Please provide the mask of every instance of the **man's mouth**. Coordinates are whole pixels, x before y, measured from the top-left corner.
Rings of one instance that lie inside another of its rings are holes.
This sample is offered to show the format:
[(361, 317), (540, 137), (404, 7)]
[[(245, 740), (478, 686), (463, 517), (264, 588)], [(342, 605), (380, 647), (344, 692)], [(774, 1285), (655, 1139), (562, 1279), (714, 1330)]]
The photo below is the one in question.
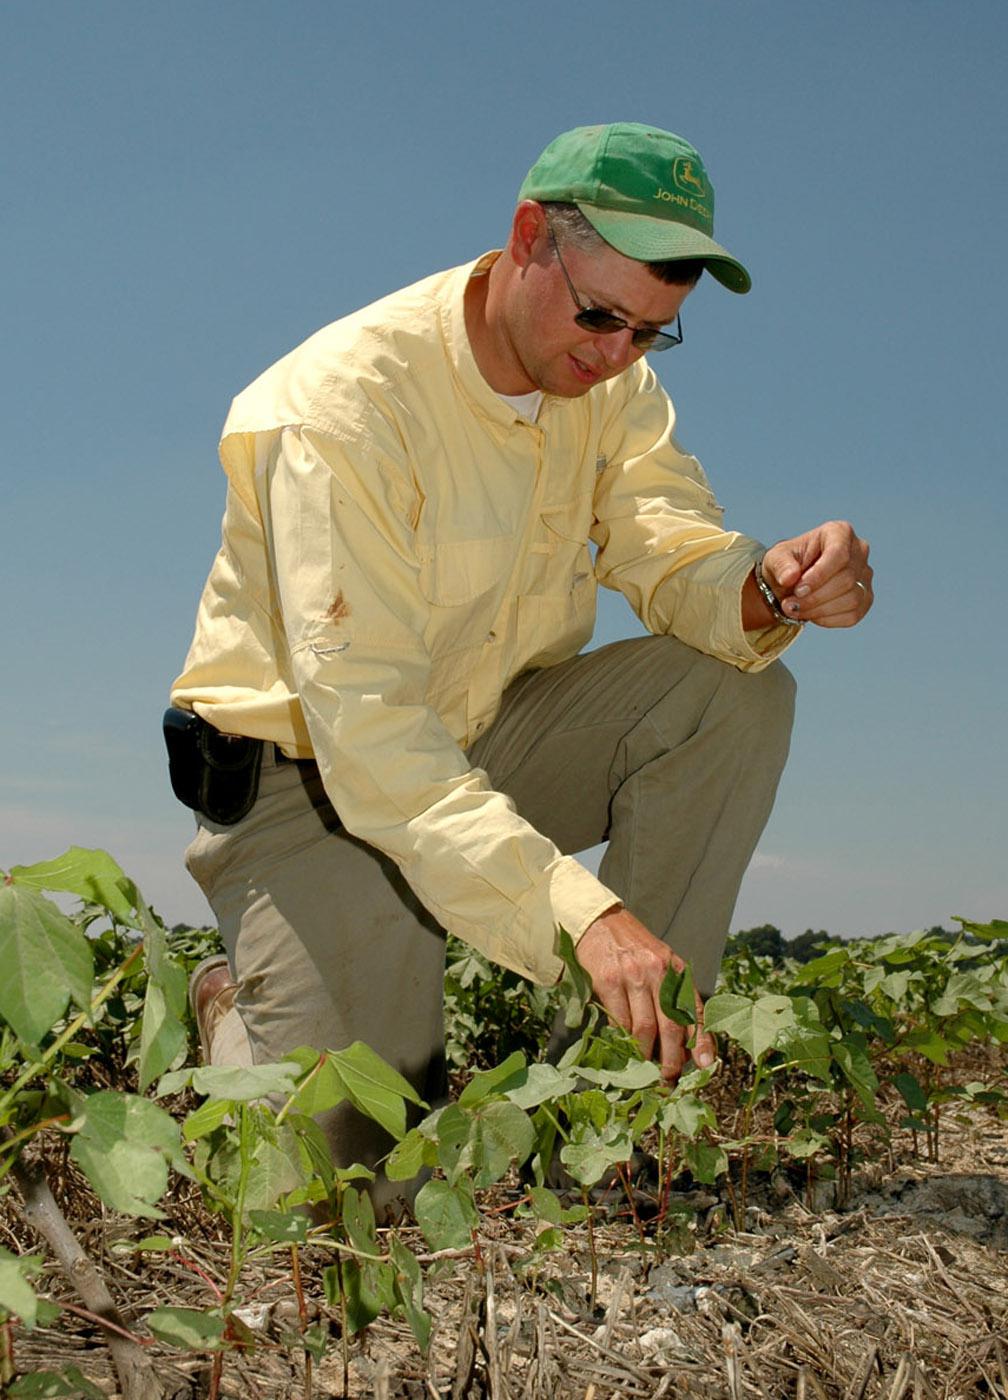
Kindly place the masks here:
[(600, 372), (586, 364), (570, 353), (569, 358), (576, 377), (582, 382), (588, 384), (594, 384), (600, 377)]

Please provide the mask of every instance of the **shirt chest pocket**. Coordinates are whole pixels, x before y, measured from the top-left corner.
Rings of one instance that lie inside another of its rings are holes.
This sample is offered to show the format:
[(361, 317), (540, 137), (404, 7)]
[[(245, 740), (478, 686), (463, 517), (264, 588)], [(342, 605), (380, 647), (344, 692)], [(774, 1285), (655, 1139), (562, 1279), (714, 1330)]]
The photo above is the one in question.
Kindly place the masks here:
[(421, 553), (418, 581), (421, 592), (428, 601), (439, 607), (457, 607), (487, 599), (502, 588), (514, 565), (516, 545), (513, 536), (498, 536), (489, 538), (470, 540), (443, 541)]
[(544, 505), (539, 508), (541, 525), (532, 552), (551, 554), (570, 551), (571, 546), (584, 546), (587, 542), (592, 521), (592, 492), (585, 492), (570, 501), (554, 505)]
[(524, 592), (569, 594), (593, 574), (588, 539), (593, 516), (592, 495), (589, 491), (564, 504), (541, 507), (538, 530), (529, 552), (531, 568)]

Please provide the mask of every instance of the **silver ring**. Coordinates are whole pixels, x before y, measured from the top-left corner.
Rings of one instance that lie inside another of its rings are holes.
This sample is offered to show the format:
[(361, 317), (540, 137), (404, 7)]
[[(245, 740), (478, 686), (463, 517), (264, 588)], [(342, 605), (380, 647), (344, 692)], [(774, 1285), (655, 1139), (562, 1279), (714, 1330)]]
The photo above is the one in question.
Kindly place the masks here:
[(860, 581), (855, 581), (858, 588), (862, 590), (865, 594), (867, 591), (866, 587), (864, 583)]

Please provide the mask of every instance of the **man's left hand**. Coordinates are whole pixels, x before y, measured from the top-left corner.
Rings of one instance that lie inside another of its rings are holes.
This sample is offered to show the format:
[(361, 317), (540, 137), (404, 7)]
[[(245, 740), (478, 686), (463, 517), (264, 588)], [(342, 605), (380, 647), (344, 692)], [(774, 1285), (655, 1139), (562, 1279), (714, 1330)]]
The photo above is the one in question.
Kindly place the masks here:
[(872, 570), (868, 564), (869, 547), (866, 541), (858, 537), (851, 523), (831, 520), (800, 536), (777, 543), (767, 551), (761, 564), (764, 577), (780, 601), (782, 610), (790, 617), (830, 628), (851, 627), (862, 619), (873, 604)]

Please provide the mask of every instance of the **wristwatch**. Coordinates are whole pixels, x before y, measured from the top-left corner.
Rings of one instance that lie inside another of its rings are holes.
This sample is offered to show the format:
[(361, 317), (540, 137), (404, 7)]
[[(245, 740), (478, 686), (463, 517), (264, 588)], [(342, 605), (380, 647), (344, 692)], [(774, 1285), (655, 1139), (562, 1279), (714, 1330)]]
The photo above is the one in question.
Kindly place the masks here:
[(762, 569), (763, 556), (756, 561), (754, 569), (755, 581), (760, 592), (777, 621), (786, 625), (794, 627), (800, 627), (804, 624), (801, 619), (788, 616), (782, 609), (779, 601), (764, 576)]

